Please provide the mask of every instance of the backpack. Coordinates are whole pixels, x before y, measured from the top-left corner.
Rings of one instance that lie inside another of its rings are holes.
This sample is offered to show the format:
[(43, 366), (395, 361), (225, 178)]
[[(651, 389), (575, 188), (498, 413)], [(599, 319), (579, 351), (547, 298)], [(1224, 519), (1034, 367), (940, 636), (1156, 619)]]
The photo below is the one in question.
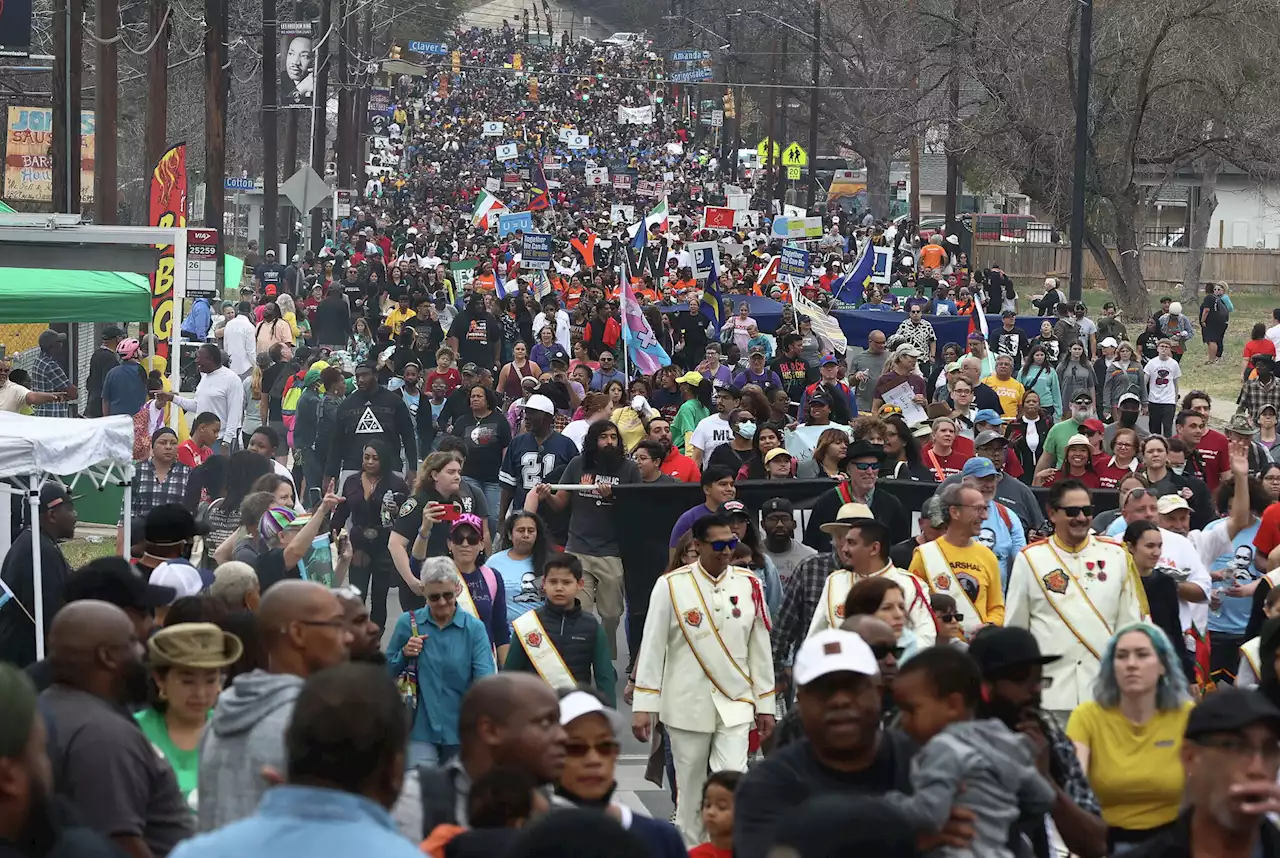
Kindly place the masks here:
[(285, 380), (281, 403), (282, 421), (287, 430), (288, 444), (294, 447), (294, 437), (293, 432), (296, 422), (296, 414), (297, 404), (303, 391), (302, 383), (308, 370), (300, 369)]

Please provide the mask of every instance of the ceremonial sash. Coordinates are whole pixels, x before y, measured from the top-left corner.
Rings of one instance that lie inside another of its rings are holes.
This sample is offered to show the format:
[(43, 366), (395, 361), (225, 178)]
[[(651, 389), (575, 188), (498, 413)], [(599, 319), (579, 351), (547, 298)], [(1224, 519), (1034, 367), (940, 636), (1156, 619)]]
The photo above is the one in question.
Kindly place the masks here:
[(961, 626), (966, 638), (975, 634), (986, 623), (976, 605), (955, 577), (948, 560), (936, 540), (919, 546), (922, 561), (924, 562), (925, 572), (935, 592), (950, 595), (957, 603), (965, 617)]
[(512, 626), (524, 651), (538, 673), (554, 689), (573, 688), (578, 684), (542, 625), (535, 611), (528, 611), (513, 621)]
[[(1035, 579), (1047, 601), (1070, 631), (1097, 659), (1101, 660), (1101, 647), (1111, 638), (1113, 631), (1091, 600), (1076, 576), (1059, 560), (1050, 543), (1046, 542), (1023, 549), (1024, 553)], [(1043, 558), (1038, 564), (1035, 557), (1048, 553), (1051, 564), (1046, 564)]]
[(479, 614), (478, 609), (469, 591), (468, 585), (460, 576), (459, 581), (459, 585), (456, 589), (456, 599), (458, 606), (479, 620), (483, 621)]
[[(845, 618), (844, 604), (853, 585), (853, 573), (848, 570), (838, 570), (829, 576), (826, 582), (827, 595), (826, 608), (829, 626), (838, 629)], [(915, 576), (908, 573), (903, 573), (910, 576), (915, 586), (913, 593), (905, 594), (908, 616), (918, 602), (924, 599), (921, 584)], [(866, 580), (884, 575), (890, 569), (895, 567), (889, 566), (868, 576)]]
[(699, 573), (696, 567), (686, 567), (666, 575), (673, 610), (685, 640), (712, 685), (728, 699), (755, 705), (751, 680), (732, 656), (711, 619), (709, 610), (695, 576)]
[(1256, 677), (1262, 677), (1259, 669), (1260, 647), (1260, 637), (1254, 637), (1240, 646), (1239, 652), (1248, 662)]

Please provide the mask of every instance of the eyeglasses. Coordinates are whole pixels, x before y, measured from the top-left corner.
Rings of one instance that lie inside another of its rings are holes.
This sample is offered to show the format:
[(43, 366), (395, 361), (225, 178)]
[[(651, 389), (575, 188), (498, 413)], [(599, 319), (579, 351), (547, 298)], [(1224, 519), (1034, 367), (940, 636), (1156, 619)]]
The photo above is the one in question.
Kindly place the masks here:
[(1280, 760), (1280, 743), (1273, 740), (1256, 745), (1240, 737), (1226, 736), (1208, 737), (1192, 740), (1195, 744), (1209, 748), (1213, 748), (1240, 759), (1251, 759), (1255, 755), (1260, 755), (1264, 762), (1272, 764)]
[(1140, 500), (1145, 497), (1149, 496), (1153, 498), (1157, 497), (1156, 492), (1141, 487), (1132, 489), (1125, 495), (1125, 504), (1130, 500)]
[(713, 540), (708, 543), (713, 551), (721, 552), (727, 549), (731, 550), (736, 549), (739, 543), (739, 539), (735, 536), (727, 540)]
[(939, 619), (945, 622), (962, 622), (965, 614), (956, 612), (957, 613), (942, 613), (938, 614)]
[(1091, 505), (1085, 505), (1083, 506), (1068, 506), (1060, 507), (1059, 510), (1067, 515), (1068, 518), (1075, 518), (1082, 515), (1086, 517), (1092, 517), (1094, 513), (1094, 507)]
[(426, 594), (426, 599), (430, 602), (434, 603), (439, 601), (452, 602), (456, 599), (456, 594), (453, 592), (444, 592), (442, 593), (438, 593)]
[(878, 661), (884, 660), (888, 655), (892, 654), (896, 660), (901, 660), (905, 651), (905, 647), (899, 646), (892, 646), (885, 644), (874, 644), (870, 648), (874, 657)]
[(604, 740), (593, 744), (585, 742), (565, 742), (564, 747), (567, 757), (578, 758), (584, 757), (593, 749), (600, 757), (608, 759), (616, 757), (620, 750), (620, 743), (614, 740)]
[(479, 545), (482, 539), (478, 534), (450, 534), (450, 542), (456, 545)]
[(852, 462), (853, 467), (860, 471), (878, 470), (880, 467), (880, 463), (876, 460), (871, 462)]

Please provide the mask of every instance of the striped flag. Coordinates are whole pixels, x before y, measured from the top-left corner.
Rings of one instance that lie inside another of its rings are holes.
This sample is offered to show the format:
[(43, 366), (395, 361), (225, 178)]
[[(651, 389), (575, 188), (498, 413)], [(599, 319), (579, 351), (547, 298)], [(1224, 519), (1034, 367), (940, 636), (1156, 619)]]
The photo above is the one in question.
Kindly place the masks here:
[(481, 188), (472, 217), (472, 226), (480, 226), (486, 230), (490, 227), (489, 216), (494, 215), (509, 211), (505, 205), (487, 190)]
[(671, 364), (670, 357), (658, 341), (635, 296), (632, 280), (632, 250), (644, 250), (644, 230), (640, 230), (636, 240), (622, 255), (621, 270), (621, 309), (623, 336), (631, 361), (642, 374), (651, 375), (660, 368)]
[(864, 245), (860, 254), (851, 269), (842, 277), (832, 282), (831, 291), (833, 299), (855, 304), (860, 303), (864, 300), (865, 289), (874, 273), (874, 253), (871, 240), (867, 240)]

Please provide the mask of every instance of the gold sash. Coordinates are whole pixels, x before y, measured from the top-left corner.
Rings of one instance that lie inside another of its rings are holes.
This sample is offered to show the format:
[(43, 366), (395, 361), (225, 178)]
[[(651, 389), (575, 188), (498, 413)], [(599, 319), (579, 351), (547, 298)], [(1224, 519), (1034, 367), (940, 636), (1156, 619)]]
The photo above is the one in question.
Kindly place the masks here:
[(918, 546), (929, 583), (935, 592), (949, 595), (956, 600), (958, 607), (965, 617), (960, 625), (967, 639), (983, 627), (985, 621), (976, 605), (958, 581), (944, 553), (938, 544), (938, 539)]
[(1256, 677), (1262, 677), (1259, 668), (1260, 646), (1260, 637), (1254, 637), (1241, 645), (1239, 649), (1240, 654), (1247, 660)]
[(837, 570), (828, 577), (826, 582), (827, 598), (826, 610), (830, 628), (839, 629), (845, 617), (844, 604), (852, 587), (852, 572), (845, 570)]
[(750, 678), (730, 653), (714, 624), (696, 577), (702, 571), (694, 564), (666, 575), (673, 610), (685, 640), (712, 685), (728, 699), (751, 704), (755, 702), (752, 684)]
[(459, 574), (458, 583), (456, 590), (456, 599), (459, 607), (469, 613), (477, 619), (483, 621), (479, 614), (478, 609), (469, 591), (469, 587), (461, 574)]
[(547, 634), (535, 611), (529, 611), (512, 621), (512, 627), (520, 644), (539, 675), (554, 689), (575, 688), (577, 683), (570, 670)]
[[(1046, 600), (1073, 635), (1100, 661), (1101, 657), (1100, 648), (1090, 641), (1100, 642), (1104, 646), (1114, 633), (1111, 627), (1092, 602), (1080, 581), (1065, 563), (1061, 563), (1051, 545), (1051, 540), (1023, 549), (1029, 566)], [(1038, 565), (1035, 560), (1036, 554), (1049, 553), (1053, 558), (1052, 566), (1047, 569), (1043, 563)], [(1050, 587), (1051, 582), (1056, 588), (1061, 582), (1062, 593)], [(1089, 631), (1089, 637), (1082, 633), (1081, 628)]]

